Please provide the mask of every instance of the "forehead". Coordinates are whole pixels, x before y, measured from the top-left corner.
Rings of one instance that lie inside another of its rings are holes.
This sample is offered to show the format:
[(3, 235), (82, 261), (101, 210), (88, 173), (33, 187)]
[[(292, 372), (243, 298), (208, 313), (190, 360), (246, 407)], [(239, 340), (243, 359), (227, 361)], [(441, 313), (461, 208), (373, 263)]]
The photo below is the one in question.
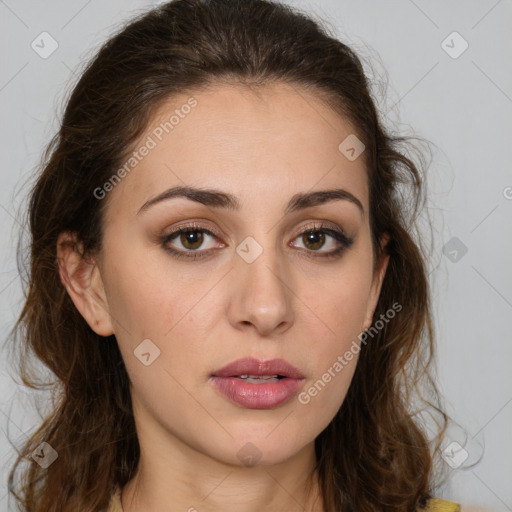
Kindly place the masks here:
[(277, 83), (254, 90), (242, 85), (215, 84), (205, 89), (175, 96), (160, 105), (152, 117), (145, 132), (133, 147), (138, 156), (125, 164), (126, 176), (109, 199), (116, 201), (116, 196), (130, 197), (130, 201), (123, 201), (124, 205), (134, 211), (149, 198), (170, 187), (192, 185), (225, 190), (244, 199), (265, 197), (265, 201), (280, 200), (281, 196), (317, 189), (343, 187), (358, 197), (367, 209), (367, 182), (365, 165), (362, 157), (350, 161), (340, 149), (340, 143), (355, 135), (353, 126), (311, 92), (294, 85)]

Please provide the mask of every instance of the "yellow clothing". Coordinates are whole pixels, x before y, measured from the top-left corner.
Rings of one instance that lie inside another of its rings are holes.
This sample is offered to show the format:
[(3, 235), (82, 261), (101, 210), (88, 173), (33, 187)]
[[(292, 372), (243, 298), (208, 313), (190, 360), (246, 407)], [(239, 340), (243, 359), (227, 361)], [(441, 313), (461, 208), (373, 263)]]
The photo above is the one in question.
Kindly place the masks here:
[(428, 512), (460, 512), (460, 505), (457, 503), (436, 498), (432, 498), (434, 499), (429, 500), (428, 507)]
[[(434, 498), (429, 501), (428, 508), (425, 509), (425, 512), (460, 512), (460, 505), (457, 503), (437, 498)], [(123, 512), (120, 497), (121, 492), (119, 488), (116, 489), (112, 496), (107, 512)]]
[(113, 494), (112, 494), (109, 506), (106, 512), (123, 512), (123, 511), (120, 498), (121, 493), (121, 489), (117, 486), (116, 488)]

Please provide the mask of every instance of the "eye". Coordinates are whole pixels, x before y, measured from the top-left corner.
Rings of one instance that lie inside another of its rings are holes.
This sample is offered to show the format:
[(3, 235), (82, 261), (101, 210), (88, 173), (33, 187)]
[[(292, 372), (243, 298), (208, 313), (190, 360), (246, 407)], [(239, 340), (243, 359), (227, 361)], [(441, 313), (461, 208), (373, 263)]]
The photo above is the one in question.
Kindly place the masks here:
[[(333, 229), (325, 227), (322, 225), (315, 225), (314, 227), (303, 230), (295, 240), (299, 240), (302, 244), (303, 248), (312, 253), (320, 253), (318, 256), (323, 257), (337, 257), (355, 241), (346, 235), (341, 229)], [(327, 250), (319, 250), (327, 246)], [(298, 247), (294, 243), (293, 247)], [(329, 246), (331, 247), (329, 251)], [(312, 256), (317, 256), (316, 254)]]
[[(165, 250), (178, 257), (188, 258), (186, 257), (197, 258), (203, 256), (197, 252), (203, 246), (204, 242), (208, 237), (217, 238), (216, 234), (202, 226), (196, 224), (183, 226), (162, 238), (162, 244)], [(172, 242), (182, 245), (177, 249), (169, 244)], [(209, 251), (212, 247), (203, 247), (201, 253)]]
[[(205, 257), (213, 250), (214, 245), (204, 247), (205, 241), (209, 238), (218, 239), (218, 235), (201, 225), (194, 224), (190, 225), (182, 226), (171, 233), (166, 235), (161, 239), (161, 243), (164, 249), (175, 257), (184, 259), (189, 258), (195, 259)], [(301, 232), (294, 240), (300, 240), (304, 246), (300, 247), (294, 243), (290, 246), (300, 248), (309, 253), (314, 257), (334, 258), (340, 256), (342, 252), (350, 246), (354, 240), (350, 238), (340, 229), (335, 229), (324, 227), (324, 225), (316, 225)], [(327, 250), (319, 250), (327, 246)], [(226, 244), (221, 244), (222, 248)], [(176, 246), (181, 244), (181, 248)]]

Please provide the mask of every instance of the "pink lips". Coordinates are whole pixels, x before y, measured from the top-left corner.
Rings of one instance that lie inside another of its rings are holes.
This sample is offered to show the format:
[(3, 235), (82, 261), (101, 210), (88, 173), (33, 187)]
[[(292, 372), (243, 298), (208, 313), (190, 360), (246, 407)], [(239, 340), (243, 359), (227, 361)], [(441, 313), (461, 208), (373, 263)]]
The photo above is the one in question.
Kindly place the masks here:
[(289, 400), (304, 384), (305, 379), (301, 371), (282, 359), (276, 359), (263, 362), (253, 358), (243, 358), (233, 362), (212, 374), (210, 381), (221, 393), (233, 402), (244, 407), (254, 409), (264, 409), (275, 408)]

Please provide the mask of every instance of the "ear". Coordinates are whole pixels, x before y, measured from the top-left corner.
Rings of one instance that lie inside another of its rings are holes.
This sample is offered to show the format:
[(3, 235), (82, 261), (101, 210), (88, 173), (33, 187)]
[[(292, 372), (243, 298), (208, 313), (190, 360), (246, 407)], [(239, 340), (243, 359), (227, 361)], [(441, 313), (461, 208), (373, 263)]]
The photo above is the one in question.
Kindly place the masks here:
[(102, 336), (108, 336), (114, 333), (102, 280), (95, 258), (84, 258), (83, 253), (83, 245), (77, 241), (76, 233), (70, 232), (61, 232), (57, 241), (57, 258), (60, 278), (74, 304), (94, 332)]
[(368, 301), (368, 306), (363, 328), (363, 332), (372, 326), (374, 312), (378, 302), (382, 285), (389, 262), (389, 255), (387, 252), (386, 247), (390, 238), (387, 233), (382, 236), (380, 246), (380, 257), (375, 267), (374, 274)]

